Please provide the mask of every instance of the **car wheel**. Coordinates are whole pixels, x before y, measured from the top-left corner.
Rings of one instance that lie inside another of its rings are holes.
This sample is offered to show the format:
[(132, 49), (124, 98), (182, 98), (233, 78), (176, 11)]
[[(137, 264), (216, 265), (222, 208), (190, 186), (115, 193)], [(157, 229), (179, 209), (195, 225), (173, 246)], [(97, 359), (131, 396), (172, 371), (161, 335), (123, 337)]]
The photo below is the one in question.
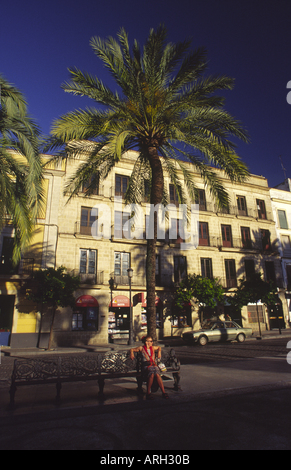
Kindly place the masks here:
[(240, 333), (237, 337), (238, 344), (239, 343), (244, 343), (245, 339), (245, 335), (242, 333)]
[(208, 342), (208, 338), (205, 336), (200, 336), (198, 341), (201, 346), (205, 346)]

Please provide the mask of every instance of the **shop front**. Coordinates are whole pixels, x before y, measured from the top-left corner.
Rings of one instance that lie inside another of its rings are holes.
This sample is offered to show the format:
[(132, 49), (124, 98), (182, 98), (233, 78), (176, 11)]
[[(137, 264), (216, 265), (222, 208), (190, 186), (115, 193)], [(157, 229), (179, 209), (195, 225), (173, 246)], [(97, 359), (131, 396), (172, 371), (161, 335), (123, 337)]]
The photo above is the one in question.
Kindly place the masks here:
[(83, 295), (77, 299), (72, 318), (72, 330), (74, 331), (78, 330), (85, 331), (98, 331), (98, 321), (99, 305), (97, 299), (96, 299), (90, 295)]
[(58, 317), (59, 323), (54, 331), (54, 347), (85, 346), (95, 341), (96, 336), (100, 334), (99, 301), (96, 298), (90, 295), (82, 295), (77, 298), (72, 313), (71, 309), (65, 309)]
[(130, 318), (130, 302), (129, 298), (123, 295), (118, 295), (112, 299), (109, 305), (108, 328), (108, 334), (110, 344), (116, 340), (126, 340), (129, 338)]

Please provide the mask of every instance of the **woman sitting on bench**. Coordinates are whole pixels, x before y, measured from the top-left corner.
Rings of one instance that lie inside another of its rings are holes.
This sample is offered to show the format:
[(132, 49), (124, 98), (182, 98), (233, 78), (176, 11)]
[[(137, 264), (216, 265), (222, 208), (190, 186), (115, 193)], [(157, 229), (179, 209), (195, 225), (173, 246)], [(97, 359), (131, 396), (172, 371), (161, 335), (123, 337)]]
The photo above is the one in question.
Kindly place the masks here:
[(143, 339), (144, 345), (137, 347), (130, 350), (130, 355), (131, 359), (134, 359), (134, 352), (142, 352), (142, 374), (147, 376), (147, 394), (146, 396), (148, 400), (153, 400), (151, 390), (155, 377), (158, 384), (161, 389), (163, 398), (168, 400), (169, 396), (165, 392), (165, 391), (162, 379), (160, 375), (160, 370), (156, 363), (155, 355), (155, 351), (158, 351), (158, 359), (161, 359), (161, 346), (153, 346), (153, 341), (151, 336), (147, 336)]

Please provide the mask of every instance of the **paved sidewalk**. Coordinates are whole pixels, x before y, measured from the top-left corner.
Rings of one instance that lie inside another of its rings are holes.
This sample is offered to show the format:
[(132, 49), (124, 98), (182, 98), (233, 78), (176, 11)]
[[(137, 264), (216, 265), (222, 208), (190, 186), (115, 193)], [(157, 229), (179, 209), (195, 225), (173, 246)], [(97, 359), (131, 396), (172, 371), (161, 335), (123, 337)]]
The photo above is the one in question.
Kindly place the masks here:
[(80, 383), (73, 387), (70, 383), (63, 387), (63, 404), (59, 407), (55, 407), (52, 402), (55, 395), (54, 387), (23, 387), (16, 396), (17, 409), (11, 413), (4, 410), (7, 397), (7, 390), (0, 390), (0, 450), (99, 450), (98, 459), (112, 451), (123, 450), (122, 455), (135, 455), (129, 450), (139, 450), (138, 458), (142, 458), (153, 451), (166, 451), (171, 454), (176, 451), (183, 451), (183, 455), (189, 455), (190, 450), (216, 449), (227, 450), (291, 449), (291, 433), (289, 423), (291, 408), (290, 394), (291, 388), (290, 367), (284, 358), (272, 359), (265, 358), (204, 366), (182, 366), (182, 378), (183, 392), (174, 392), (167, 383), (166, 388), (171, 400), (163, 400), (159, 393), (155, 394), (153, 402), (138, 399), (135, 392), (136, 386), (133, 382), (108, 383), (105, 389), (107, 399), (103, 404), (96, 399), (97, 388)]
[[(183, 450), (185, 455), (189, 449), (291, 449), (291, 433), (289, 423), (291, 408), (290, 394), (291, 390), (291, 366), (287, 362), (287, 352), (279, 356), (250, 358), (203, 364), (181, 365), (181, 381), (182, 391), (174, 392), (172, 380), (165, 380), (165, 388), (171, 400), (163, 400), (160, 392), (155, 394), (153, 402), (146, 401), (144, 397), (137, 396), (135, 379), (106, 380), (105, 385), (105, 401), (98, 401), (98, 386), (96, 382), (63, 384), (61, 405), (57, 408), (54, 403), (56, 392), (55, 385), (20, 387), (16, 394), (16, 410), (7, 411), (9, 399), (9, 378), (3, 379), (4, 368), (11, 369), (16, 356), (22, 358), (40, 355), (40, 351), (20, 351), (10, 350), (10, 357), (2, 354), (0, 369), (0, 450), (26, 449), (31, 450), (63, 449), (78, 450), (94, 449), (108, 452), (112, 450), (167, 451)], [(88, 351), (74, 348), (42, 353), (44, 355), (74, 353)], [(285, 336), (286, 344), (291, 338), (291, 330), (280, 336), (274, 332), (272, 338)], [(171, 346), (178, 341), (165, 339), (165, 343)], [(123, 345), (118, 349), (129, 349)]]
[[(165, 389), (170, 396), (171, 403), (186, 403), (201, 397), (216, 395), (222, 396), (226, 393), (252, 390), (262, 387), (291, 387), (291, 366), (287, 362), (287, 352), (285, 356), (254, 358), (218, 362), (207, 364), (190, 364), (181, 366), (181, 385), (182, 391), (177, 392), (173, 391), (173, 382), (171, 374), (164, 374)], [(56, 394), (55, 384), (19, 387), (16, 394), (16, 409), (12, 412), (7, 410), (9, 399), (9, 378), (0, 381), (0, 417), (14, 416), (29, 413), (35, 413), (59, 409), (85, 408), (93, 406), (101, 407), (120, 404), (136, 404), (145, 400), (145, 396), (141, 397), (137, 395), (137, 384), (134, 378), (106, 380), (104, 389), (105, 401), (98, 400), (98, 386), (97, 381), (72, 383), (66, 383), (62, 384), (61, 405), (58, 409), (54, 402)], [(159, 391), (154, 396), (156, 403), (164, 402)], [(13, 358), (3, 358), (9, 360)]]
[[(182, 392), (174, 392), (171, 374), (165, 374), (165, 387), (173, 403), (186, 402), (195, 399), (201, 395), (217, 393), (222, 394), (226, 391), (239, 390), (264, 386), (291, 386), (291, 366), (287, 362), (288, 349), (285, 354), (280, 357), (268, 358), (250, 358), (203, 364), (181, 365), (181, 382)], [(142, 399), (136, 395), (136, 379), (130, 379), (106, 380), (104, 389), (106, 397), (104, 402), (98, 401), (98, 382), (86, 382), (63, 384), (61, 396), (62, 400), (61, 408), (67, 408), (112, 405), (138, 402)], [(9, 402), (9, 386), (13, 365), (15, 358), (23, 359), (28, 358), (57, 356), (61, 354), (79, 354), (91, 352), (117, 350), (129, 350), (128, 345), (115, 345), (110, 344), (83, 348), (59, 348), (53, 351), (43, 351), (36, 349), (20, 349), (2, 348), (0, 371), (0, 417), (12, 415), (6, 409)], [(16, 401), (17, 407), (13, 415), (51, 410), (55, 410), (54, 400), (55, 396), (55, 385), (21, 386), (16, 394)], [(267, 333), (263, 338), (286, 338), (286, 345), (291, 336), (291, 330), (282, 330), (282, 336), (275, 331)], [(162, 344), (172, 347), (182, 344), (179, 338), (165, 338)], [(159, 393), (154, 398), (161, 401)]]

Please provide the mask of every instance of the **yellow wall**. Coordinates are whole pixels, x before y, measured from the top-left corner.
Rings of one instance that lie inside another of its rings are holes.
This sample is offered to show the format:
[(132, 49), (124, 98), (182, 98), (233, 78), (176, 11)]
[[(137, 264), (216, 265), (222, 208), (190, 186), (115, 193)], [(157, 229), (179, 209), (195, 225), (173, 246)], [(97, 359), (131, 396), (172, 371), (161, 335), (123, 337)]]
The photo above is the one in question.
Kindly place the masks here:
[(37, 270), (41, 268), (41, 267), (43, 248), (44, 232), (45, 226), (40, 224), (36, 224), (35, 227), (34, 233), (32, 238), (31, 241), (30, 245), (25, 254), (25, 258), (33, 258), (34, 260), (34, 270)]
[(18, 316), (17, 329), (17, 333), (35, 333), (36, 331), (36, 321), (37, 321), (35, 312), (34, 312), (27, 314), (23, 313), (19, 313)]
[(49, 181), (48, 179), (44, 179), (43, 182), (43, 198), (44, 202), (43, 203), (40, 207), (38, 215), (38, 218), (43, 219), (47, 218), (46, 217), (47, 199), (49, 183)]

